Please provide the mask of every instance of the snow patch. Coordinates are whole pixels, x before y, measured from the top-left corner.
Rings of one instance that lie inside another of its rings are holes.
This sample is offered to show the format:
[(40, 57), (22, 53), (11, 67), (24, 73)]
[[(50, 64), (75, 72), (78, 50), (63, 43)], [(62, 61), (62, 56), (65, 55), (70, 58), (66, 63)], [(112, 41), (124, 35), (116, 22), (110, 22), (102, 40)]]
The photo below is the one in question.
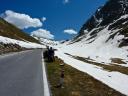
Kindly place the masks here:
[(60, 59), (64, 60), (65, 63), (70, 65), (75, 68), (83, 72), (87, 73), (92, 76), (96, 79), (100, 81), (114, 89), (126, 95), (128, 95), (128, 85), (127, 87), (128, 81), (128, 75), (123, 74), (118, 72), (114, 72), (113, 70), (113, 72), (109, 72), (105, 70), (101, 69), (103, 68), (95, 65), (93, 65), (89, 64), (75, 59), (70, 57), (71, 56), (69, 56), (65, 54), (60, 50), (59, 49), (56, 53), (56, 57), (57, 55)]
[(18, 40), (5, 37), (1, 36), (0, 37), (0, 42), (6, 44), (10, 44), (10, 43), (12, 44), (16, 44), (22, 47), (27, 48), (46, 48), (44, 47), (46, 46), (42, 45), (39, 44), (26, 41), (22, 41)]

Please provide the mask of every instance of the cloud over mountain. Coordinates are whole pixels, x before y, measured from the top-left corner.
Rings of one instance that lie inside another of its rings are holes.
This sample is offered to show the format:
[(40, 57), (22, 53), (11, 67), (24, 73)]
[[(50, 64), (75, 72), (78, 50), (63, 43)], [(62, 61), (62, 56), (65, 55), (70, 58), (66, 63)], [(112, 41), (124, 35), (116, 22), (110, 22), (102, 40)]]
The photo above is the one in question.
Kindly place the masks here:
[(70, 3), (69, 2), (69, 0), (64, 0), (64, 4)]
[(38, 29), (38, 30), (31, 32), (31, 36), (37, 37), (40, 38), (53, 39), (54, 39), (54, 35), (51, 34), (51, 32), (44, 29)]
[(44, 24), (37, 18), (32, 18), (28, 15), (27, 14), (17, 13), (13, 11), (9, 10), (6, 10), (5, 13), (1, 14), (1, 17), (8, 22), (15, 25), (16, 26), (21, 29), (26, 29), (32, 27), (37, 28), (35, 27), (40, 27)]
[(68, 29), (64, 30), (64, 34), (65, 33), (72, 35), (77, 34), (77, 32), (73, 29)]
[(43, 17), (41, 18), (42, 22), (44, 22), (48, 19), (45, 17)]

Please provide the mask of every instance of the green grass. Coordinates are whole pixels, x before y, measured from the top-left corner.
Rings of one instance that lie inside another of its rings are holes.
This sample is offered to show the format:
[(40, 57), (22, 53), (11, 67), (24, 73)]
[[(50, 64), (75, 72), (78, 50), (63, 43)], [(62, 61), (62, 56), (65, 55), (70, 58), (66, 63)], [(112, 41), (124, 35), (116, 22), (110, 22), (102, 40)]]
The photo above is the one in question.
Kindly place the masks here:
[(57, 58), (56, 57), (56, 61), (51, 63), (46, 62), (48, 77), (48, 79), (50, 83), (50, 87), (52, 94), (52, 96), (125, 96), (120, 93), (114, 90), (106, 85), (95, 79), (89, 75), (78, 70), (66, 64), (64, 66), (65, 73), (63, 74), (65, 74), (64, 83), (64, 88), (56, 88), (55, 86), (58, 84), (60, 76), (60, 72), (61, 68), (59, 64), (63, 63), (63, 61)]

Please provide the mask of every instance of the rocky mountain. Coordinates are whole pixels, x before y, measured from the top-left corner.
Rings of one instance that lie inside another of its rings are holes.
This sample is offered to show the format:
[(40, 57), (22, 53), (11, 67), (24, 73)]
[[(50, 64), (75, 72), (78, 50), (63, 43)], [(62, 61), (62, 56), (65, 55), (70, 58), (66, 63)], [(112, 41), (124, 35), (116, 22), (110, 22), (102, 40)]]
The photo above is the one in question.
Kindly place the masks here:
[[(72, 40), (63, 43), (58, 46), (57, 47), (58, 52), (56, 52), (58, 57), (60, 57), (63, 61), (77, 69), (81, 71), (85, 72), (100, 81), (103, 82), (109, 86), (126, 95), (128, 95), (128, 93), (124, 93), (128, 91), (128, 87), (127, 89), (124, 83), (122, 87), (118, 87), (122, 84), (120, 84), (116, 82), (120, 81), (122, 77), (125, 83), (126, 79), (122, 76), (117, 75), (117, 74), (121, 74), (127, 76), (126, 72), (128, 72), (128, 71), (126, 71), (122, 74), (122, 72), (118, 70), (127, 70), (128, 70), (128, 20), (128, 0), (108, 0), (106, 4), (98, 9), (96, 11), (93, 16), (89, 19), (87, 21), (83, 26), (80, 31), (77, 37), (76, 37)], [(116, 74), (115, 76), (109, 75), (111, 74)], [(114, 78), (114, 80), (115, 81), (111, 82), (113, 78)], [(122, 89), (127, 91), (122, 91)], [(117, 87), (113, 86), (117, 85)], [(116, 80), (115, 78), (119, 78), (117, 79)], [(109, 68), (111, 69), (106, 69)], [(103, 81), (105, 80), (106, 82)], [(113, 95), (112, 93), (111, 96)]]
[[(98, 33), (99, 33), (104, 29), (107, 27), (108, 31), (112, 31), (110, 33), (110, 35), (106, 40), (107, 43), (110, 39), (114, 39), (114, 37), (121, 35), (125, 36), (121, 39), (117, 41), (121, 43), (119, 43), (119, 47), (127, 46), (128, 44), (128, 0), (108, 0), (106, 4), (103, 6), (98, 8), (94, 15), (88, 20), (87, 21), (83, 26), (80, 31), (78, 36), (73, 40), (73, 42), (77, 42), (82, 40), (80, 39), (87, 38), (86, 41), (89, 41), (90, 39), (94, 39), (89, 42), (91, 43), (96, 40)], [(105, 34), (108, 32), (104, 33)]]
[(19, 40), (23, 41), (27, 41), (32, 42), (39, 43), (39, 41), (30, 36), (28, 36), (30, 35), (26, 33), (19, 29), (13, 25), (7, 22), (1, 18), (0, 19), (0, 36), (2, 36), (10, 38)]
[[(82, 27), (78, 35), (74, 39), (67, 42), (59, 46), (59, 49), (64, 51), (62, 52), (67, 53), (72, 55), (84, 58), (89, 58), (90, 60), (102, 63), (109, 64), (117, 63), (120, 64), (126, 64), (123, 66), (128, 66), (128, 0), (108, 0), (104, 6), (98, 8), (96, 11), (87, 21)], [(126, 63), (119, 62), (122, 61)]]

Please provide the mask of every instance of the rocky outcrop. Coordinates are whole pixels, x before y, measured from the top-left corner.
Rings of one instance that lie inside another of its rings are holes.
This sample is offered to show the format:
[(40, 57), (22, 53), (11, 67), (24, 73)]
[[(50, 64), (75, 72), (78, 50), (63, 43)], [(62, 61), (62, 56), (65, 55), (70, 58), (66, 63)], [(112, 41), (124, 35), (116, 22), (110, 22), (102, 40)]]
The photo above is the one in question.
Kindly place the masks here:
[(0, 54), (3, 54), (11, 52), (15, 52), (19, 51), (26, 50), (26, 48), (23, 48), (16, 44), (10, 44), (12, 43), (8, 44), (0, 43)]

